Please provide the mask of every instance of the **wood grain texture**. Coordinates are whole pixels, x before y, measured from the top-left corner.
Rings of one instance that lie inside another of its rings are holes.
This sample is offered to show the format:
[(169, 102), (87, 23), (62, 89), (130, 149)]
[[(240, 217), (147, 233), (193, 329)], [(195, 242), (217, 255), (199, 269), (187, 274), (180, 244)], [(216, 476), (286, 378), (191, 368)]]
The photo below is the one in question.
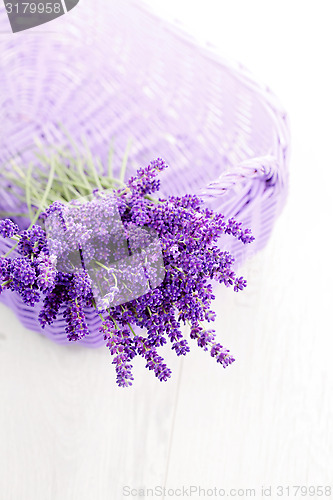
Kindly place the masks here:
[[(190, 356), (184, 359), (183, 368), (171, 352), (167, 357), (174, 371), (173, 380), (162, 385), (144, 368), (140, 358), (135, 365), (135, 385), (129, 391), (115, 388), (113, 367), (106, 349), (91, 350), (74, 345), (63, 347), (23, 328), (10, 310), (1, 306), (0, 374), (1, 415), (0, 440), (1, 499), (42, 500), (123, 498), (121, 489), (126, 485), (136, 488), (166, 484), (169, 489), (192, 484), (207, 487), (259, 488), (268, 484), (329, 484), (332, 480), (332, 447), (333, 379), (331, 359), (332, 341), (327, 329), (329, 298), (308, 286), (308, 274), (303, 272), (309, 261), (309, 253), (297, 253), (298, 235), (293, 233), (294, 221), (291, 202), (281, 218), (267, 249), (249, 260), (242, 270), (251, 284), (243, 293), (235, 294), (229, 289), (217, 289), (218, 320), (216, 324), (219, 338), (238, 357), (233, 366), (224, 370), (194, 344)], [(295, 251), (290, 252), (290, 240), (293, 236)], [(181, 381), (177, 400), (177, 387), (180, 375)]]
[(114, 368), (107, 349), (88, 349), (78, 346), (58, 346), (36, 333), (25, 330), (18, 322), (11, 311), (1, 305), (2, 332), (0, 344), (1, 369), (0, 384), (1, 405), (0, 430), (1, 449), (0, 454), (0, 499), (90, 499), (119, 498), (119, 487), (128, 483), (144, 485), (148, 477), (158, 482), (164, 481), (165, 468), (177, 380), (176, 373), (171, 383), (162, 385), (140, 363), (136, 363), (136, 383), (132, 391), (121, 390), (115, 386)]

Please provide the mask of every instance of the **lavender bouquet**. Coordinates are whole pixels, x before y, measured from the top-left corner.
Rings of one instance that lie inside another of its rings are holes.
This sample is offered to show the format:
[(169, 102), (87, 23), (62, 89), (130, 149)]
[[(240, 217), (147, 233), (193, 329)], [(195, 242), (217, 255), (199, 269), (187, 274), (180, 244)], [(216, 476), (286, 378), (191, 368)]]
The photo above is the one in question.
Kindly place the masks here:
[[(189, 325), (190, 337), (225, 368), (234, 361), (234, 356), (216, 340), (215, 331), (203, 324), (213, 322), (216, 315), (210, 307), (214, 298), (212, 282), (217, 281), (237, 292), (246, 288), (246, 280), (233, 271), (234, 257), (227, 251), (223, 251), (215, 244), (223, 234), (230, 234), (246, 245), (254, 240), (249, 229), (244, 229), (241, 223), (208, 209), (196, 195), (161, 198), (152, 197), (161, 186), (157, 175), (168, 167), (160, 157), (144, 168), (139, 168), (135, 176), (124, 182), (126, 158), (122, 165), (120, 179), (115, 179), (110, 168), (107, 175), (101, 175), (92, 156), (80, 158), (59, 150), (50, 156), (40, 152), (39, 159), (44, 165), (39, 168), (31, 166), (25, 170), (16, 165), (2, 174), (27, 209), (27, 213), (1, 213), (4, 218), (0, 222), (0, 235), (13, 241), (13, 247), (0, 258), (0, 295), (5, 289), (19, 294), (29, 307), (42, 302), (39, 320), (42, 327), (53, 322), (62, 310), (66, 323), (68, 341), (78, 341), (89, 334), (84, 308), (93, 306), (101, 319), (100, 330), (110, 351), (116, 371), (116, 383), (123, 388), (132, 385), (133, 378), (131, 361), (137, 355), (143, 357), (149, 370), (153, 371), (158, 380), (165, 381), (172, 375), (160, 353), (160, 348), (169, 341), (177, 356), (185, 356), (191, 349), (182, 331), (182, 325)], [(28, 215), (32, 224), (21, 232), (14, 217)], [(20, 256), (11, 260), (10, 253), (15, 247)]]

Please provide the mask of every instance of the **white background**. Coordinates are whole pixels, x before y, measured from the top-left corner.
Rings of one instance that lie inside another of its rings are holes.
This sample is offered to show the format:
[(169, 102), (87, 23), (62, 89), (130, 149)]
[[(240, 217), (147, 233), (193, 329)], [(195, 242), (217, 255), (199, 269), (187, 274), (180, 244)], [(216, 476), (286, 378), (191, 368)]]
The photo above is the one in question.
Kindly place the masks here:
[(197, 347), (181, 364), (179, 358), (171, 362), (175, 376), (166, 384), (160, 384), (139, 362), (135, 364), (135, 386), (129, 390), (119, 390), (114, 383), (114, 371), (107, 349), (90, 350), (76, 346), (58, 346), (22, 327), (12, 312), (1, 305), (0, 377), (0, 500), (110, 500), (122, 498), (122, 485), (135, 488), (165, 485), (170, 488), (193, 485), (209, 488), (254, 488), (259, 498), (262, 486), (272, 485), (272, 498), (277, 498), (277, 485), (333, 485), (332, 250), (332, 162), (333, 80), (332, 59), (333, 39), (331, 2), (235, 0), (226, 2), (222, 0), (149, 0), (155, 10), (184, 24), (191, 33), (218, 46), (223, 56), (244, 63), (260, 81), (268, 84), (281, 101), (290, 116), (292, 139), (289, 199), (267, 247), (244, 266), (243, 272), (250, 285), (241, 295), (222, 288), (217, 295), (218, 320), (216, 328), (224, 342), (237, 357), (237, 362), (225, 371)]

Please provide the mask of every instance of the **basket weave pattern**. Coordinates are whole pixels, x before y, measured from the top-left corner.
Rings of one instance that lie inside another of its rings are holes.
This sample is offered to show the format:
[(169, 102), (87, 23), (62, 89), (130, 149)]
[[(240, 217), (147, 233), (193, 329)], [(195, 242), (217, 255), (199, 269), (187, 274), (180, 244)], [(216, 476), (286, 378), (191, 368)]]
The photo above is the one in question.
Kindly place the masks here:
[[(36, 136), (48, 144), (66, 143), (59, 122), (78, 140), (84, 135), (92, 151), (106, 164), (110, 140), (114, 138), (114, 165), (120, 165), (128, 140), (133, 139), (128, 163), (127, 177), (156, 157), (161, 157), (171, 166), (161, 177), (162, 195), (193, 193), (200, 194), (209, 206), (229, 217), (234, 216), (252, 230), (256, 240), (250, 246), (252, 252), (261, 249), (267, 242), (275, 221), (284, 204), (287, 192), (289, 145), (289, 132), (286, 114), (270, 91), (256, 83), (243, 67), (223, 61), (212, 49), (200, 46), (176, 27), (158, 18), (135, 1), (111, 0), (107, 2), (82, 2), (69, 14), (52, 22), (53, 32), (42, 35), (41, 31), (4, 36), (0, 38), (0, 106), (1, 116), (0, 145), (0, 163), (18, 155), (23, 165), (33, 158), (33, 140)], [(43, 333), (57, 342), (66, 344), (65, 322), (61, 317), (51, 326), (41, 330), (37, 318), (41, 306), (27, 307), (18, 296), (7, 290), (0, 299), (12, 308), (26, 327)], [(80, 342), (89, 346), (100, 346), (104, 341), (98, 333), (100, 320), (93, 310), (88, 310), (87, 317), (91, 334)], [(20, 210), (3, 180), (0, 189), (0, 210), (16, 211)], [(231, 243), (223, 241), (240, 262), (246, 257), (246, 247), (232, 238)], [(0, 254), (4, 254), (11, 244), (0, 237)], [(0, 31), (6, 31), (8, 21), (3, 16), (0, 20)], [(23, 229), (28, 221), (16, 220)]]

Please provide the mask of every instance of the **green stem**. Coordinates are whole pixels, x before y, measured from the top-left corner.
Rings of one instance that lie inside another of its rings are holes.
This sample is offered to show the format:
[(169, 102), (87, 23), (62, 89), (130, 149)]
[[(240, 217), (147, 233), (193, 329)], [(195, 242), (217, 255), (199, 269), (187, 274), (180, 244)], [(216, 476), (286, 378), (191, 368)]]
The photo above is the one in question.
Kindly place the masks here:
[(30, 221), (33, 217), (31, 202), (31, 177), (33, 165), (31, 162), (28, 167), (27, 174), (25, 182), (25, 186), (26, 202), (28, 208)]
[(0, 216), (3, 217), (29, 217), (29, 213), (13, 212), (0, 211)]
[(112, 139), (108, 155), (108, 177), (111, 178), (113, 177), (113, 163), (114, 145), (114, 139)]
[(122, 183), (124, 183), (125, 175), (128, 159), (130, 149), (132, 145), (132, 141), (130, 140), (129, 140), (126, 147), (122, 162), (119, 179)]
[(11, 279), (7, 280), (7, 281), (2, 283), (1, 286), (5, 286), (13, 281), (11, 280), (13, 279)]
[(87, 157), (87, 164), (89, 167), (94, 179), (96, 185), (98, 189), (102, 190), (103, 189), (101, 184), (100, 181), (92, 154), (85, 138), (82, 138), (82, 141), (86, 149)]
[(18, 244), (18, 243), (12, 247), (7, 253), (2, 256), (3, 258), (7, 258), (11, 253), (11, 252), (17, 248)]
[(39, 207), (35, 215), (31, 220), (30, 229), (34, 223), (38, 220), (39, 216), (44, 208), (45, 203), (51, 188), (54, 176), (55, 168), (55, 163), (54, 158), (52, 158), (51, 163), (51, 167), (49, 176), (46, 188), (41, 202), (40, 203)]
[(136, 336), (138, 335), (134, 332), (134, 331), (130, 323), (127, 323), (127, 325), (135, 337)]

